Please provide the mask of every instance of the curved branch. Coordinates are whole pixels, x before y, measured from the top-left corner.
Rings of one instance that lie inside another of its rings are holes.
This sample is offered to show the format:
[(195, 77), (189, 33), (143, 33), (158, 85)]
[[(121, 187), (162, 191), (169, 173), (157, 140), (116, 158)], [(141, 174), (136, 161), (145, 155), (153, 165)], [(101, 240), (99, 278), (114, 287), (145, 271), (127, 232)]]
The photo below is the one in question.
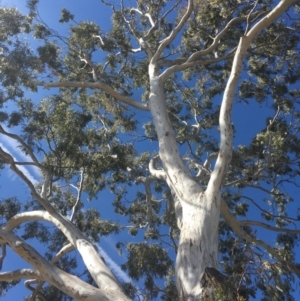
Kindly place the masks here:
[(149, 165), (149, 170), (150, 174), (158, 179), (165, 180), (166, 180), (166, 174), (164, 170), (162, 169), (158, 169), (156, 166), (156, 165), (160, 159), (158, 154), (157, 156), (156, 156), (150, 160)]
[(17, 168), (11, 155), (7, 153), (0, 147), (0, 153), (9, 163), (11, 168), (26, 184), (30, 190), (33, 197), (47, 210), (51, 220), (64, 234), (72, 245), (76, 247), (92, 277), (98, 285), (99, 287), (117, 291), (123, 294), (123, 290), (115, 276), (102, 260), (101, 257), (89, 240), (77, 227), (64, 217), (60, 215), (50, 203), (38, 194), (32, 182)]
[(147, 104), (145, 104), (138, 102), (131, 98), (120, 94), (114, 90), (114, 89), (107, 85), (101, 82), (71, 82), (65, 81), (67, 82), (34, 82), (34, 84), (38, 86), (42, 86), (45, 88), (50, 88), (54, 87), (61, 88), (68, 87), (79, 88), (83, 88), (98, 89), (102, 90), (111, 95), (115, 99), (133, 107), (137, 108), (141, 110), (148, 111), (149, 109)]
[(172, 12), (181, 2), (181, 0), (179, 0), (176, 4), (171, 7), (161, 18), (154, 23), (154, 22), (150, 20), (149, 16), (151, 17), (148, 13), (144, 15), (147, 17), (148, 17), (151, 24), (151, 28), (148, 31), (144, 37), (143, 35), (143, 40), (146, 41), (151, 37), (153, 33), (155, 28), (166, 18), (168, 14)]
[(279, 17), (287, 8), (293, 4), (293, 0), (282, 0), (275, 8), (253, 26), (245, 36), (241, 37), (234, 59), (230, 76), (228, 80), (221, 105), (219, 121), (220, 129), (220, 149), (218, 157), (207, 188), (207, 193), (213, 193), (216, 189), (220, 191), (223, 183), (224, 177), (231, 159), (232, 153), (232, 142), (233, 138), (231, 122), (231, 113), (234, 94), (236, 86), (242, 70), (242, 61), (250, 44), (257, 35)]
[[(218, 62), (219, 62), (228, 58), (232, 56), (234, 53), (236, 49), (237, 48), (234, 48), (225, 55), (224, 56), (212, 59), (206, 60), (191, 61), (185, 60), (186, 61), (179, 65), (173, 65), (164, 71), (160, 76), (160, 77), (162, 80), (162, 82), (165, 82), (168, 77), (173, 73), (180, 71), (183, 71), (194, 66), (199, 65), (204, 66)], [(179, 62), (182, 60), (180, 59), (178, 60), (174, 60)]]
[(30, 278), (34, 278), (40, 280), (42, 280), (42, 278), (41, 274), (37, 271), (29, 269), (19, 269), (14, 271), (4, 272), (0, 273), (0, 281), (8, 281), (25, 279)]
[[(24, 140), (19, 137), (18, 135), (10, 133), (5, 131), (1, 125), (0, 126), (0, 133), (1, 133), (19, 142), (23, 147), (29, 155), (33, 162), (30, 162), (30, 165), (35, 165), (41, 168), (43, 168), (42, 167), (31, 149), (24, 141)], [(24, 164), (22, 165), (29, 164), (29, 162), (22, 162), (24, 163), (19, 162), (18, 164)]]
[(295, 264), (288, 262), (277, 253), (276, 252), (272, 247), (265, 242), (261, 240), (255, 238), (246, 233), (241, 227), (240, 223), (236, 220), (230, 212), (227, 205), (224, 201), (225, 200), (221, 200), (221, 213), (223, 217), (228, 223), (231, 227), (234, 232), (241, 238), (252, 244), (260, 245), (266, 249), (272, 257), (277, 259), (285, 268), (300, 277), (300, 269)]
[(193, 0), (188, 0), (188, 5), (187, 10), (183, 17), (181, 19), (177, 26), (173, 29), (169, 36), (163, 40), (152, 58), (150, 62), (150, 64), (156, 64), (165, 48), (175, 39), (178, 33), (182, 28), (183, 27), (190, 16), (192, 12), (193, 8)]
[(19, 255), (26, 261), (38, 270), (44, 280), (48, 282), (66, 294), (77, 300), (93, 301), (104, 300), (116, 300), (120, 301), (129, 300), (120, 290), (106, 289), (104, 290), (96, 288), (91, 285), (86, 283), (77, 277), (69, 274), (47, 262), (37, 251), (16, 235), (10, 232), (0, 229), (0, 240), (2, 243), (6, 243)]
[(245, 220), (241, 221), (238, 221), (239, 224), (243, 226), (245, 225), (256, 226), (261, 227), (267, 229), (271, 231), (278, 232), (283, 232), (289, 234), (297, 235), (300, 234), (300, 230), (296, 230), (281, 228), (274, 227), (269, 225), (268, 224), (257, 221)]

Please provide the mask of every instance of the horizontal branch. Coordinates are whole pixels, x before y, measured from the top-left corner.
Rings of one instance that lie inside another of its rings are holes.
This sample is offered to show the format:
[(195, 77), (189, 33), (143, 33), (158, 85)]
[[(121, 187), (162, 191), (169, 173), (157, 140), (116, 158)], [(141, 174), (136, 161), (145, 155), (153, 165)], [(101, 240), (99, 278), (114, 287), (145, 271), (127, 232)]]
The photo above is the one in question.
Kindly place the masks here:
[(244, 220), (242, 221), (238, 221), (238, 223), (242, 226), (246, 226), (244, 225), (251, 226), (256, 226), (264, 228), (274, 232), (283, 232), (288, 234), (292, 234), (295, 235), (300, 234), (300, 230), (295, 230), (283, 228), (274, 227), (269, 225), (268, 224), (257, 221), (248, 220)]
[(202, 60), (194, 61), (190, 61), (186, 60), (184, 63), (177, 65), (173, 65), (164, 71), (160, 76), (162, 82), (165, 82), (170, 75), (176, 72), (183, 71), (195, 66), (199, 65), (204, 66), (222, 61), (231, 57), (235, 52), (236, 48), (234, 48), (226, 54), (224, 56), (212, 59)]
[(0, 281), (9, 281), (25, 279), (29, 279), (33, 278), (35, 279), (42, 280), (41, 274), (38, 271), (29, 269), (19, 269), (14, 271), (4, 272), (0, 273)]
[(102, 90), (111, 95), (115, 99), (133, 107), (137, 108), (141, 110), (148, 111), (149, 109), (147, 104), (145, 104), (138, 102), (131, 98), (120, 94), (114, 90), (114, 89), (107, 85), (101, 82), (70, 82), (66, 81), (64, 82), (34, 82), (34, 84), (38, 86), (42, 86), (45, 88), (69, 88), (67, 87), (74, 88), (83, 88), (98, 89)]

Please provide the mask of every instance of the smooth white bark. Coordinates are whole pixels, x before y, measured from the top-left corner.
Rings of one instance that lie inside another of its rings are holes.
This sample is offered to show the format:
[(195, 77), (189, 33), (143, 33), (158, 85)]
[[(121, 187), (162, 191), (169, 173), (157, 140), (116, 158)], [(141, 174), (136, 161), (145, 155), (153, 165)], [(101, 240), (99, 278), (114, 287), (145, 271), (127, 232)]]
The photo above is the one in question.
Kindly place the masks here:
[(106, 301), (119, 301), (130, 300), (120, 290), (106, 289), (102, 289), (96, 288), (86, 283), (77, 277), (69, 274), (51, 264), (40, 255), (36, 250), (14, 234), (1, 229), (0, 230), (0, 239), (1, 243), (6, 243), (20, 256), (37, 270), (40, 274), (41, 278), (62, 291), (76, 300), (83, 301), (97, 301), (101, 300)]
[[(202, 190), (200, 186), (192, 179), (181, 158), (177, 147), (174, 133), (168, 117), (164, 97), (163, 85), (168, 69), (164, 71), (163, 77), (159, 77), (157, 61), (162, 49), (160, 48), (149, 63), (150, 91), (149, 105), (159, 142), (159, 153), (166, 176), (169, 185), (176, 194), (182, 208), (181, 225), (181, 233), (176, 262), (177, 289), (181, 300), (188, 301), (202, 300), (207, 295), (213, 299), (213, 295), (208, 295), (213, 291), (203, 287), (201, 279), (206, 267), (218, 268), (217, 256), (218, 252), (218, 228), (220, 212), (221, 189), (232, 154), (232, 138), (231, 111), (235, 91), (241, 72), (243, 59), (250, 44), (259, 32), (268, 26), (277, 18), (292, 4), (293, 0), (283, 0), (267, 15), (255, 25), (245, 36), (241, 37), (234, 59), (230, 76), (228, 80), (222, 101), (219, 120), (220, 130), (220, 148), (217, 160), (209, 181), (206, 191)], [(172, 32), (169, 39), (173, 38)]]

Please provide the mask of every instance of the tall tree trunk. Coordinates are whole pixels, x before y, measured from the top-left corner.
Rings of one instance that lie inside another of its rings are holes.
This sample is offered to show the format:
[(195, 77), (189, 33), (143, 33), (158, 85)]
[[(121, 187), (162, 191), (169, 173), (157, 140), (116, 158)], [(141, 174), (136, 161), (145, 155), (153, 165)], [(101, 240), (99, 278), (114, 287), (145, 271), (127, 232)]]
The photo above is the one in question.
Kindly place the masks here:
[(151, 71), (156, 70), (155, 66), (150, 66), (149, 70), (150, 78), (150, 93), (149, 104), (158, 137), (159, 145), (159, 153), (166, 176), (166, 180), (169, 186), (176, 195), (181, 205), (180, 217), (179, 216), (181, 233), (176, 262), (176, 275), (178, 292), (181, 300), (200, 300), (205, 294), (200, 281), (206, 267), (212, 267), (217, 269), (218, 239), (218, 228), (220, 209), (220, 186), (218, 180), (212, 192), (204, 192), (198, 183), (194, 180), (182, 161), (176, 142), (175, 135), (169, 119), (164, 97), (163, 85), (156, 73)]
[[(207, 267), (218, 269), (218, 232), (219, 216), (220, 212), (219, 207), (206, 193), (200, 193), (200, 195), (193, 197), (196, 199), (192, 200), (189, 205), (187, 202), (182, 202), (182, 223), (179, 246), (176, 261), (176, 268), (177, 288), (181, 300), (189, 301), (196, 300), (203, 300), (204, 296), (209, 296), (210, 288), (203, 286), (202, 277)], [(209, 299), (213, 300), (211, 295)]]

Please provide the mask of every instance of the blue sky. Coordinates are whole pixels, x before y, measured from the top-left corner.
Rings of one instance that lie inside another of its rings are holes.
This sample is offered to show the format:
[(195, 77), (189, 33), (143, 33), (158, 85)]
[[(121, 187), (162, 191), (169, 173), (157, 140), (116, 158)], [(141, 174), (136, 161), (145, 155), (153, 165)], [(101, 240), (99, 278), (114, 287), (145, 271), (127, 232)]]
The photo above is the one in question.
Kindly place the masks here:
[[(97, 22), (105, 30), (109, 29), (110, 12), (110, 8), (100, 5), (100, 1), (89, 1), (89, 3), (78, 0), (72, 0), (72, 4), (70, 8), (70, 1), (63, 0), (61, 1), (48, 1), (42, 0), (39, 7), (40, 16), (51, 27), (57, 26), (57, 22), (60, 18), (61, 9), (65, 7), (70, 9), (75, 16), (77, 20), (89, 20)], [(120, 264), (125, 262), (125, 253), (121, 257), (117, 252), (115, 245), (117, 241), (112, 237), (101, 237), (101, 244), (97, 245), (106, 263), (120, 280), (127, 282), (131, 281), (127, 274), (120, 269)], [(30, 199), (30, 193), (26, 186), (9, 168), (5, 168), (1, 173), (0, 180), (1, 198), (14, 196), (23, 201)], [(0, 134), (0, 146), (5, 150), (12, 154), (18, 161), (28, 161), (25, 155), (16, 148), (18, 144), (13, 140)], [(8, 271), (23, 267), (31, 267), (18, 256), (9, 251), (7, 257), (4, 261), (2, 271)], [(0, 299), (4, 301), (9, 301), (22, 300), (31, 293), (22, 284), (17, 286), (17, 289), (13, 289)], [(40, 178), (40, 172), (35, 168), (22, 166), (21, 169), (25, 174), (33, 183), (37, 183)], [(27, 12), (25, 1), (22, 0), (2, 1), (2, 5), (15, 6), (22, 12)], [(107, 218), (105, 212), (107, 212), (107, 204), (113, 200), (113, 195), (108, 193), (103, 197), (108, 198), (106, 202), (100, 205), (101, 209), (105, 209), (103, 215)], [(43, 94), (38, 96), (41, 100), (42, 96), (53, 92), (45, 90)], [(96, 204), (90, 203), (88, 207), (92, 207)], [(29, 95), (29, 97), (37, 97), (34, 95)], [(80, 261), (80, 255), (76, 256)], [(7, 108), (12, 110), (12, 107)], [(67, 35), (67, 31), (64, 33)]]

